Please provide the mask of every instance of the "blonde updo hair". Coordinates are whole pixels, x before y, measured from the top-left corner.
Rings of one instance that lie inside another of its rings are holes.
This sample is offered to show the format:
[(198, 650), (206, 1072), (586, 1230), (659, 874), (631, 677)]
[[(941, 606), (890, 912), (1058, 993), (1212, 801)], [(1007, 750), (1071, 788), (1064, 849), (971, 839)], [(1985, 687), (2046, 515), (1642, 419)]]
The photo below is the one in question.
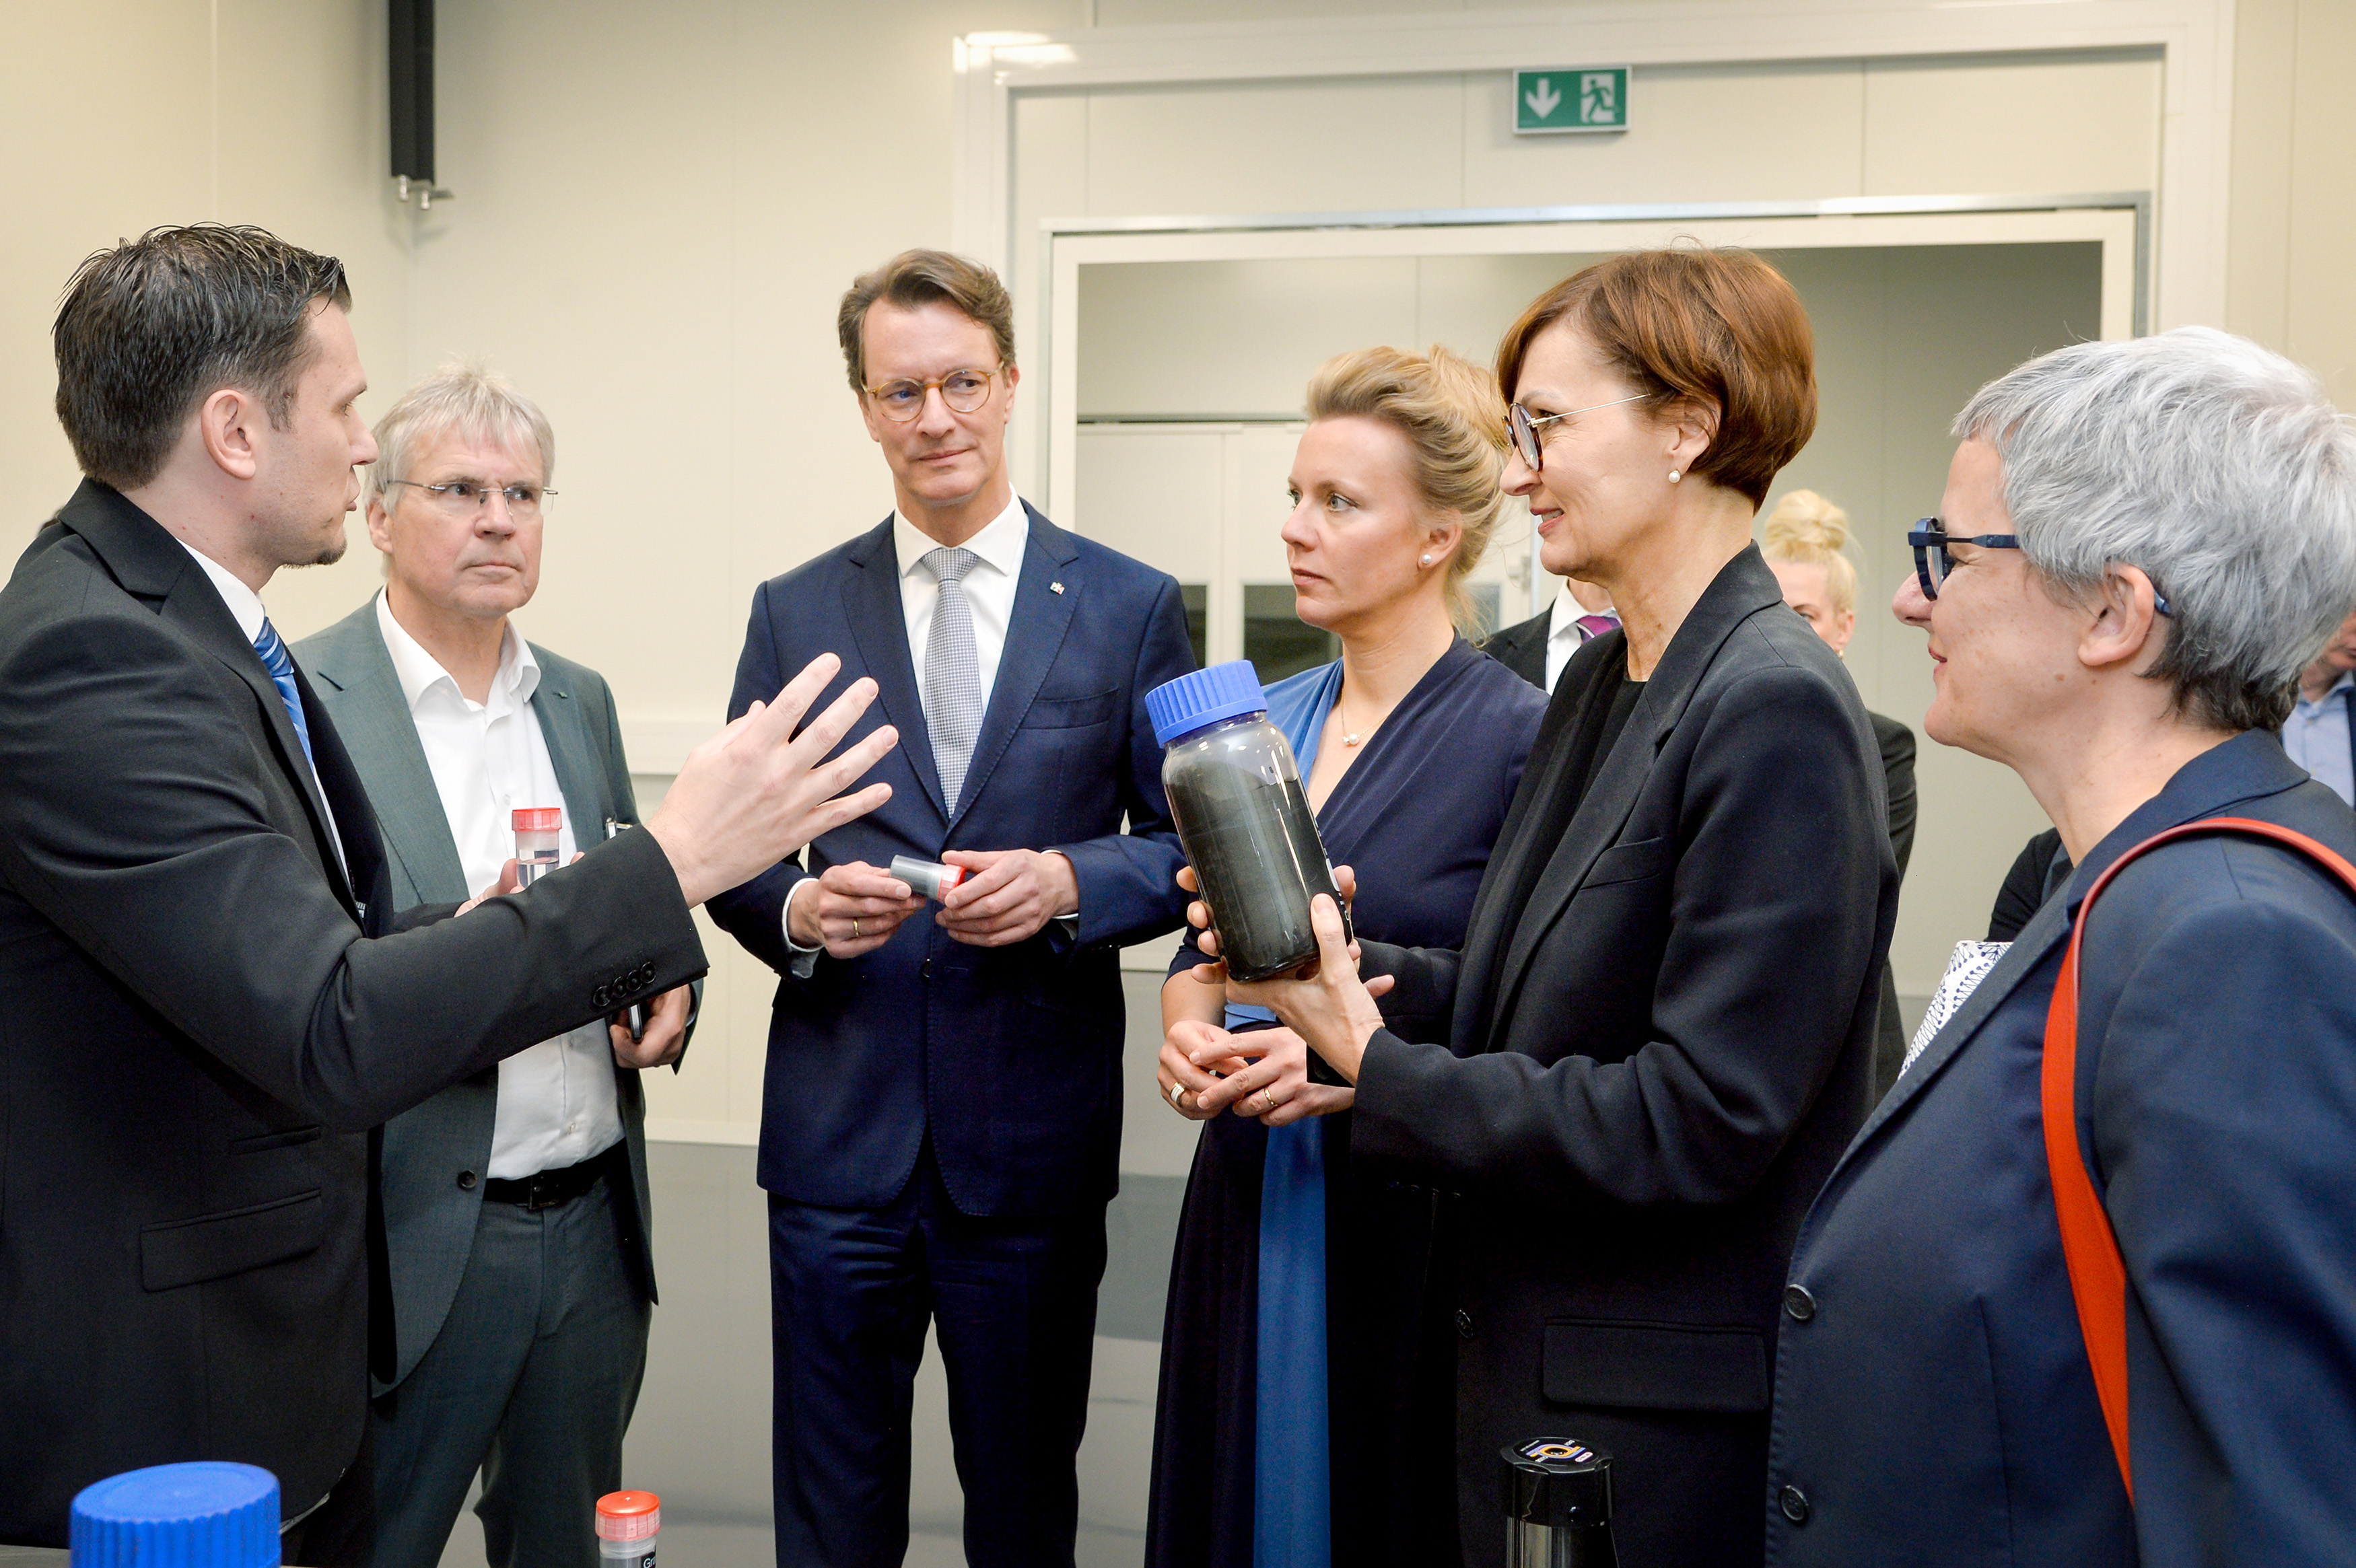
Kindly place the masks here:
[(1457, 517), (1462, 528), (1459, 547), (1447, 564), (1444, 591), (1451, 619), (1467, 636), (1480, 635), (1480, 616), (1463, 585), (1489, 543), (1506, 500), (1500, 487), (1508, 433), (1504, 400), (1492, 372), (1437, 345), (1420, 356), (1386, 346), (1341, 354), (1322, 366), (1309, 385), (1306, 414), (1311, 421), (1359, 416), (1387, 423), (1406, 436), (1414, 456), (1418, 489), (1427, 508)]
[(1846, 511), (1815, 491), (1802, 489), (1786, 494), (1769, 515), (1763, 526), (1762, 556), (1771, 562), (1819, 565), (1825, 570), (1827, 592), (1836, 614), (1854, 613), (1857, 587), (1857, 570), (1845, 551), (1851, 532)]

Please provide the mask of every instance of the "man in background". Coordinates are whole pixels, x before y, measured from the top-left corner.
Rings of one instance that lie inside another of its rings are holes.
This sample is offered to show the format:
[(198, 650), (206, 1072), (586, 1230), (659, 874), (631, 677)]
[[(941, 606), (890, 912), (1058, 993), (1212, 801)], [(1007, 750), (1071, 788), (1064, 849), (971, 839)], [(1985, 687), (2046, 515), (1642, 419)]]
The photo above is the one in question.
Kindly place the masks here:
[(88, 259), (70, 280), (54, 328), (59, 416), (86, 479), (27, 548), (0, 599), (0, 1541), (64, 1547), (74, 1493), (113, 1473), (169, 1461), (237, 1459), (270, 1469), (281, 1484), (284, 1561), (329, 1568), (366, 1563), (374, 1526), (365, 1422), (370, 1363), (390, 1367), (390, 1302), (369, 1302), (370, 1128), (535, 1042), (679, 987), (706, 968), (690, 908), (882, 801), (885, 785), (839, 795), (894, 741), (886, 728), (823, 763), (873, 693), (862, 685), (792, 737), (837, 666), (823, 660), (755, 718), (697, 749), (653, 819), (517, 896), (416, 912), (395, 932), (391, 876), (369, 801), (333, 723), (268, 619), (260, 596), (278, 568), (335, 561), (374, 440), (356, 411), (364, 386), (341, 264), (253, 228), (164, 228)]
[(2292, 761), (2352, 804), (2356, 804), (2356, 724), (2351, 721), (2356, 711), (2356, 614), (2349, 616), (2318, 656), (2301, 674), (2296, 704), (2282, 731), (2283, 745)]
[(1565, 579), (1547, 610), (1524, 622), (1496, 632), (1483, 644), (1483, 650), (1543, 690), (1551, 693), (1566, 665), (1581, 645), (1620, 624), (1607, 592), (1595, 585)]
[[(645, 1008), (640, 1038), (601, 1017), (511, 1056), (390, 1121), (382, 1131), (382, 1202), (397, 1339), (391, 1373), (375, 1385), (371, 1424), (379, 1518), (376, 1568), (434, 1568), (478, 1469), (486, 1552), (494, 1568), (594, 1568), (594, 1500), (621, 1487), (622, 1441), (640, 1387), (654, 1289), (639, 1069), (675, 1062), (685, 1045), (691, 990), (676, 987)], [(559, 864), (637, 821), (637, 809), (611, 693), (598, 674), (525, 641), (510, 621), (538, 586), (553, 434), (539, 407), (487, 371), (453, 366), (412, 387), (375, 426), (380, 459), (368, 472), (368, 532), (385, 560), (386, 587), (344, 621), (294, 647), (369, 790), (387, 847), (395, 908), (454, 901), (495, 880), (515, 849), (514, 810), (560, 807)]]
[[(986, 267), (937, 251), (916, 251), (857, 280), (839, 310), (839, 333), (862, 421), (889, 466), (896, 507), (880, 524), (756, 590), (731, 713), (822, 646), (843, 651), (843, 677), (870, 676), (904, 742), (880, 767), (895, 794), (884, 814), (813, 843), (809, 869), (783, 862), (713, 903), (713, 917), (781, 976), (769, 1040), (758, 1178), (770, 1196), (776, 1554), (780, 1568), (897, 1563), (906, 1548), (911, 1385), (931, 1320), (946, 1368), (968, 1561), (977, 1568), (1072, 1563), (1076, 1523), (1076, 1454), (1084, 1427), (1108, 1204), (1117, 1182), (1124, 1019), (1118, 948), (1174, 929), (1185, 903), (1145, 692), (1192, 669), (1181, 590), (1169, 576), (1055, 527), (1013, 494), (1003, 438), (1017, 383), (1011, 299)], [(966, 876), (935, 905), (888, 872), (894, 855), (950, 863)]]

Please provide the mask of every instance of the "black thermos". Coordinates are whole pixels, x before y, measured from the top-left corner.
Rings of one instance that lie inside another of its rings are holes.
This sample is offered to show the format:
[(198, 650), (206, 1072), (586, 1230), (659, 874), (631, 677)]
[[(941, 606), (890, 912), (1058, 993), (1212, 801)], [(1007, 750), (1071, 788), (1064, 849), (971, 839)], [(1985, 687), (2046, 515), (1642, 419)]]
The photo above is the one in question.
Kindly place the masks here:
[(1570, 1438), (1540, 1438), (1516, 1448), (1501, 1449), (1507, 1538), (1506, 1568), (1618, 1568), (1619, 1561), (1612, 1530), (1611, 1456)]

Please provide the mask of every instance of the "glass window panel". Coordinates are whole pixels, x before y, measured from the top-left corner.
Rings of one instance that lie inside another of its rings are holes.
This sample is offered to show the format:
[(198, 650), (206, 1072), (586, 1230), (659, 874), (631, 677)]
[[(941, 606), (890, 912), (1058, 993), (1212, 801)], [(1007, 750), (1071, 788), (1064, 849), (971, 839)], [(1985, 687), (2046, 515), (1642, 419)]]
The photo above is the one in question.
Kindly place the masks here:
[(1290, 584), (1245, 584), (1244, 589), (1244, 656), (1252, 663), (1264, 687), (1339, 657), (1339, 639), (1329, 633), (1302, 624), (1294, 613), (1295, 593)]
[(1204, 667), (1207, 661), (1207, 606), (1209, 585), (1205, 583), (1182, 583), (1181, 588), (1188, 636), (1196, 669)]

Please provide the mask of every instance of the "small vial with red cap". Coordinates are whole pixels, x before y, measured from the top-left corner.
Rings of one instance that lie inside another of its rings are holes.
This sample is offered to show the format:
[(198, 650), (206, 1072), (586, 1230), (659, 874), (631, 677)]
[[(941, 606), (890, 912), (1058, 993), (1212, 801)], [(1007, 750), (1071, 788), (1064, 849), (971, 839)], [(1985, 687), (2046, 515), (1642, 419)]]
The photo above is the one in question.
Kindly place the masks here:
[(595, 1529), (602, 1568), (656, 1568), (658, 1534), (660, 1521), (659, 1496), (647, 1491), (623, 1490), (604, 1495), (595, 1505)]
[(517, 808), (512, 812), (519, 887), (528, 888), (538, 877), (558, 867), (562, 815), (562, 807)]
[(938, 902), (970, 874), (966, 869), (901, 855), (893, 857), (888, 874), (908, 885), (916, 895)]

